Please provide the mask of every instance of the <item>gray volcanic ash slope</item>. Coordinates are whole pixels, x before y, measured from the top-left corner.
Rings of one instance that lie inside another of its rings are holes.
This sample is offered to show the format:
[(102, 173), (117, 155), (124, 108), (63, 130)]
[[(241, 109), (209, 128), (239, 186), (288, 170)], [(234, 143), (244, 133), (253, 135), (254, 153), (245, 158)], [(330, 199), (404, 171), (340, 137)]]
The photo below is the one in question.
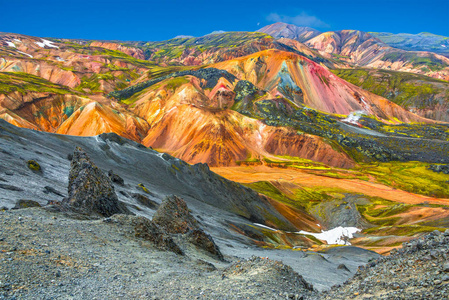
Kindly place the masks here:
[[(81, 299), (94, 296), (101, 298), (154, 298), (165, 299), (170, 297), (190, 299), (196, 297), (215, 299), (247, 297), (261, 299), (272, 299), (301, 296), (314, 298), (317, 293), (310, 288), (322, 290), (345, 281), (355, 273), (358, 267), (379, 256), (375, 253), (354, 247), (337, 247), (322, 253), (266, 249), (256, 246), (252, 239), (231, 229), (232, 226), (252, 226), (254, 222), (269, 225), (276, 221), (279, 228), (287, 230), (299, 229), (282, 216), (268, 201), (250, 189), (225, 179), (211, 172), (205, 164), (192, 165), (113, 134), (104, 134), (94, 137), (65, 136), (18, 128), (0, 120), (0, 207), (5, 207), (0, 213), (0, 298), (68, 298)], [(66, 212), (36, 207), (8, 211), (20, 200), (22, 207), (33, 205), (45, 205), (50, 201), (55, 208), (67, 196), (68, 176), (75, 146), (80, 146), (103, 174), (109, 173), (109, 179), (105, 179), (96, 170), (93, 174), (105, 184), (100, 190), (112, 188), (121, 204), (126, 206), (126, 210), (138, 216), (115, 215), (106, 219), (86, 217), (76, 218)], [(167, 234), (159, 230), (152, 219), (163, 199), (172, 194), (184, 199), (191, 214), (199, 223), (186, 233)], [(144, 238), (156, 232), (162, 239), (156, 247)], [(208, 245), (215, 249), (208, 254), (197, 247)], [(268, 259), (249, 258), (254, 255)], [(177, 244), (174, 249), (167, 242)]]

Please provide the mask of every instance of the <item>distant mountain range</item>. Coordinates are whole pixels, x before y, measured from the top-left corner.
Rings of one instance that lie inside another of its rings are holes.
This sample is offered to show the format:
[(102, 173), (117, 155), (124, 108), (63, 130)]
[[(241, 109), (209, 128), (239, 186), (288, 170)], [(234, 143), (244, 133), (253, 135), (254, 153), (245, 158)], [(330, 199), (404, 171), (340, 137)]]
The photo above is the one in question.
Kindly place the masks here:
[(426, 32), (418, 33), (419, 34), (400, 33), (396, 34), (384, 32), (370, 32), (370, 34), (379, 39), (383, 42), (393, 47), (405, 50), (412, 51), (429, 51), (433, 52), (449, 57), (449, 37), (441, 36)]
[(432, 44), (428, 45), (429, 51), (421, 52), (425, 47), (423, 42), (420, 51), (408, 51), (392, 47), (369, 33), (355, 30), (350, 30), (332, 31), (321, 33), (313, 29), (306, 27), (298, 27), (294, 25), (282, 23), (276, 23), (258, 30), (276, 37), (282, 37), (296, 40), (317, 51), (326, 58), (343, 62), (349, 63), (355, 66), (389, 70), (411, 72), (445, 80), (449, 80), (449, 58), (431, 52)]
[[(381, 32), (367, 32), (371, 35), (389, 46), (400, 49), (410, 51), (426, 51), (433, 52), (449, 57), (449, 37), (447, 37), (426, 32), (422, 32), (417, 34), (403, 33), (393, 34), (395, 33)], [(308, 27), (301, 27), (291, 24), (279, 22), (263, 27), (257, 31), (266, 33), (276, 38), (282, 38), (282, 37), (296, 40), (300, 42), (306, 42), (323, 33), (315, 29)]]

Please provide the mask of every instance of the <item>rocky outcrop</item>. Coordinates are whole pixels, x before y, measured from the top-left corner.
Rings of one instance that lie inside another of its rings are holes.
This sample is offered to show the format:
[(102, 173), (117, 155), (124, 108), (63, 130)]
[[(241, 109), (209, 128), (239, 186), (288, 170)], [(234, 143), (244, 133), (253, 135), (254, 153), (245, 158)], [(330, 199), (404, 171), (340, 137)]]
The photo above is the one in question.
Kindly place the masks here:
[(352, 298), (361, 299), (371, 298), (382, 299), (446, 299), (449, 292), (449, 265), (447, 261), (447, 254), (449, 250), (449, 229), (444, 232), (435, 231), (423, 237), (402, 244), (402, 249), (392, 253), (388, 256), (380, 258), (363, 267), (360, 267), (354, 277), (346, 282), (341, 286), (333, 288), (328, 292), (322, 293), (320, 299), (348, 299)]
[(151, 209), (157, 209), (159, 206), (160, 205), (156, 202), (151, 200), (147, 197), (141, 194), (137, 193), (133, 193), (132, 195), (131, 193), (131, 197), (138, 201), (141, 204)]
[(124, 182), (123, 178), (122, 178), (118, 175), (113, 172), (113, 170), (109, 170), (108, 173), (108, 175), (112, 182), (113, 182), (119, 185), (124, 186)]
[(224, 258), (219, 248), (215, 243), (212, 237), (204, 232), (202, 229), (198, 229), (188, 232), (187, 237), (188, 241), (199, 248), (204, 250), (208, 252), (218, 259), (220, 260), (224, 260)]
[[(224, 270), (222, 274), (227, 277), (237, 279), (253, 274), (257, 276), (257, 281), (262, 282), (266, 280), (276, 280), (276, 278), (282, 278), (282, 280), (289, 283), (289, 285), (295, 288), (295, 290), (299, 290), (306, 295), (312, 292), (315, 292), (313, 285), (307, 282), (303, 277), (293, 270), (290, 266), (286, 265), (280, 261), (276, 261), (261, 257), (252, 256), (250, 258), (235, 262)], [(304, 296), (291, 296), (287, 294), (283, 299), (303, 299)]]
[(184, 200), (174, 195), (165, 198), (164, 200), (153, 217), (153, 222), (158, 225), (166, 231), (173, 234), (185, 234), (188, 241), (199, 248), (204, 250), (212, 255), (219, 260), (223, 260), (223, 256), (211, 236), (205, 233), (199, 226), (198, 222), (191, 214)]
[(74, 152), (71, 164), (71, 168), (69, 176), (68, 195), (62, 202), (62, 209), (86, 215), (100, 217), (108, 217), (115, 214), (128, 214), (130, 213), (124, 204), (120, 203), (118, 199), (111, 181), (95, 164), (91, 162), (87, 154), (81, 148), (77, 147)]
[(430, 164), (427, 168), (435, 172), (440, 173), (449, 174), (449, 164)]
[(173, 195), (165, 198), (153, 217), (153, 222), (164, 228), (167, 232), (172, 233), (180, 233), (184, 234), (191, 230), (194, 230), (199, 228), (198, 222), (196, 220), (190, 213), (188, 209), (187, 205), (183, 199)]
[(135, 232), (135, 236), (151, 242), (158, 248), (162, 250), (168, 250), (178, 254), (183, 255), (184, 253), (168, 234), (164, 232), (152, 221), (144, 217), (137, 217), (135, 227), (134, 226)]

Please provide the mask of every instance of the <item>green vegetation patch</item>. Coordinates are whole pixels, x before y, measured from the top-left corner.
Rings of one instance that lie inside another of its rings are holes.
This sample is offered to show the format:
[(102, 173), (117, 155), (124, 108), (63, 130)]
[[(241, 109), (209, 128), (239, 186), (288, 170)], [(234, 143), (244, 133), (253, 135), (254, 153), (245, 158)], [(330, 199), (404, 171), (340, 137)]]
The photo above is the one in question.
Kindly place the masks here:
[(413, 225), (396, 225), (392, 226), (385, 226), (375, 227), (363, 230), (363, 234), (371, 234), (383, 236), (389, 235), (402, 236), (414, 236), (420, 233), (428, 233), (437, 230), (444, 232), (447, 228), (433, 227), (429, 226)]
[(356, 169), (360, 172), (364, 174), (373, 176), (378, 181), (386, 185), (410, 192), (423, 195), (442, 198), (449, 198), (449, 175), (447, 174), (434, 172), (429, 169), (429, 164), (421, 162), (384, 162), (386, 163), (362, 164)]
[(31, 92), (45, 92), (55, 94), (62, 94), (75, 93), (68, 88), (64, 86), (53, 83), (47, 80), (37, 76), (21, 72), (0, 72), (0, 94), (6, 94), (14, 92), (18, 92), (24, 94)]
[(295, 189), (293, 194), (287, 195), (280, 190), (272, 183), (268, 181), (261, 181), (257, 182), (244, 184), (244, 185), (250, 188), (275, 200), (297, 209), (309, 211), (314, 205), (318, 204), (322, 201), (333, 199), (336, 195), (340, 195), (346, 192), (340, 189), (324, 187), (319, 188), (319, 187), (310, 188), (306, 187), (299, 187)]
[(178, 58), (187, 50), (197, 54), (199, 54), (210, 49), (223, 48), (230, 49), (248, 45), (256, 41), (261, 41), (272, 42), (274, 39), (270, 36), (266, 34), (257, 32), (225, 32), (227, 33), (213, 34), (197, 38), (177, 38), (160, 42), (151, 42), (139, 46), (143, 48), (146, 56), (151, 57), (152, 60), (169, 59), (174, 59)]
[(449, 102), (449, 82), (425, 76), (411, 73), (385, 70), (363, 69), (337, 69), (331, 71), (341, 78), (349, 82), (373, 93), (386, 98), (407, 109), (410, 107), (421, 109), (434, 106), (440, 103)]
[(394, 52), (385, 54), (382, 58), (382, 60), (387, 61), (393, 62), (400, 61), (407, 61), (411, 63), (413, 67), (424, 67), (429, 69), (432, 71), (438, 71), (448, 66), (443, 61), (434, 56), (426, 57), (422, 57), (412, 52), (402, 51), (404, 52)]

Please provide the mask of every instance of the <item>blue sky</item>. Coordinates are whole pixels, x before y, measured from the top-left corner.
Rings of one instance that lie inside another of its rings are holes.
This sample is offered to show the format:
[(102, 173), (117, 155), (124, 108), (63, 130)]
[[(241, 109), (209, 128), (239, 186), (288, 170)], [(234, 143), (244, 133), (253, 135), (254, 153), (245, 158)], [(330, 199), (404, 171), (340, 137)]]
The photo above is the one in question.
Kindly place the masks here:
[(197, 1), (161, 0), (157, 1), (141, 0), (89, 0), (57, 0), (0, 0), (0, 6), (3, 12), (0, 21), (0, 31), (26, 34), (35, 36), (115, 40), (147, 40), (152, 41), (169, 39), (177, 35), (187, 35), (200, 36), (216, 30), (235, 31), (253, 31), (276, 21), (283, 21), (301, 26), (308, 26), (324, 31), (347, 29), (354, 29), (366, 31), (383, 31), (396, 33), (403, 32), (410, 33), (429, 32), (449, 36), (449, 0), (434, 0), (418, 1), (414, 0), (338, 1), (327, 0), (307, 1), (269, 1), (265, 0), (233, 1)]

